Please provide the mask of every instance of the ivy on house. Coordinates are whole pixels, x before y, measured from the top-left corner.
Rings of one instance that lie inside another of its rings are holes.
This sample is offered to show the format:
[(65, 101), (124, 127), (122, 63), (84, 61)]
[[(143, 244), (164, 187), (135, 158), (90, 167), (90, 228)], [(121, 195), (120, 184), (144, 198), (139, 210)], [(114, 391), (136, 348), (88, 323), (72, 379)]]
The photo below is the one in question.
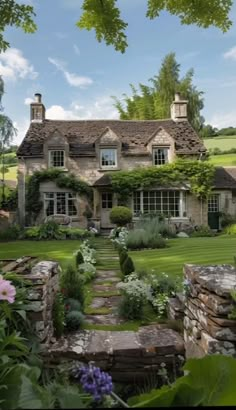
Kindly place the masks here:
[(66, 174), (62, 170), (54, 169), (48, 169), (50, 170), (37, 171), (31, 176), (29, 178), (27, 182), (26, 206), (26, 210), (27, 210), (31, 216), (32, 214), (36, 217), (40, 211), (44, 203), (40, 199), (40, 183), (47, 181), (54, 181), (59, 188), (63, 188), (70, 189), (72, 192), (87, 196), (90, 200), (92, 197), (92, 188), (84, 181), (80, 180), (74, 175), (70, 173)]
[(128, 171), (119, 171), (110, 174), (113, 191), (117, 193), (122, 200), (127, 200), (131, 193), (140, 188), (147, 189), (154, 186), (160, 186), (165, 188), (172, 187), (179, 187), (185, 183), (189, 183), (191, 192), (198, 198), (206, 199), (211, 192), (213, 185), (213, 181), (215, 170), (214, 166), (207, 162), (194, 160), (184, 160), (180, 159), (173, 163), (164, 165), (157, 167), (151, 166), (153, 167), (138, 168)]

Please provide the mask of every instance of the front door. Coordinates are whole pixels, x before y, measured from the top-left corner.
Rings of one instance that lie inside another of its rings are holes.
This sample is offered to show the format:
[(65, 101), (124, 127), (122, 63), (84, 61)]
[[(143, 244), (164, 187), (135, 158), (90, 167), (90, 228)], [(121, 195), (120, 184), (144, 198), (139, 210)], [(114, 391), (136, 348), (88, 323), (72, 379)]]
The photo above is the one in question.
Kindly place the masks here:
[(110, 212), (113, 206), (113, 193), (111, 192), (102, 192), (101, 195), (101, 228), (112, 228), (113, 226), (111, 222), (110, 221), (110, 217), (109, 219)]
[(219, 230), (219, 196), (218, 194), (214, 194), (210, 196), (208, 200), (208, 224), (211, 229), (215, 230)]

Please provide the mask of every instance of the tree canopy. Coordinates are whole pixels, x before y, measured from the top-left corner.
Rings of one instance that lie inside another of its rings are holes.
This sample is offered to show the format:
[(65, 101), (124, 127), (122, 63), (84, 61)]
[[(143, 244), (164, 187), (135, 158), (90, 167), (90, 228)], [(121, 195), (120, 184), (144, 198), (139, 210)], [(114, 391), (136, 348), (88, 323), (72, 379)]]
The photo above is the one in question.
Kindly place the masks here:
[[(153, 19), (158, 17), (162, 11), (166, 11), (173, 15), (178, 16), (182, 24), (194, 24), (200, 27), (206, 28), (214, 26), (225, 32), (230, 28), (232, 24), (229, 14), (234, 0), (147, 0), (147, 7), (146, 18)], [(117, 0), (84, 0), (81, 7), (82, 13), (77, 24), (79, 28), (89, 30), (95, 30), (96, 37), (99, 42), (103, 41), (108, 45), (112, 45), (118, 51), (124, 53), (128, 45), (125, 31), (128, 25), (121, 17), (121, 11), (117, 4)], [(27, 4), (23, 4), (15, 0), (0, 0), (0, 51), (5, 51), (9, 44), (4, 37), (5, 29), (9, 26), (15, 26), (20, 28), (29, 33), (33, 33), (37, 28), (33, 19), (35, 15), (33, 6)]]
[(198, 90), (193, 84), (193, 78), (194, 72), (192, 68), (187, 72), (183, 78), (180, 78), (180, 64), (177, 63), (175, 53), (169, 53), (164, 59), (158, 74), (149, 80), (152, 84), (152, 86), (141, 84), (139, 84), (139, 91), (135, 86), (131, 84), (132, 95), (130, 97), (125, 94), (123, 100), (113, 97), (115, 101), (115, 106), (120, 114), (120, 118), (126, 120), (145, 120), (170, 118), (170, 108), (172, 101), (173, 103), (175, 93), (179, 92), (184, 99), (188, 100), (188, 119), (196, 131), (199, 131), (202, 127), (204, 120), (200, 112), (203, 108), (203, 92)]

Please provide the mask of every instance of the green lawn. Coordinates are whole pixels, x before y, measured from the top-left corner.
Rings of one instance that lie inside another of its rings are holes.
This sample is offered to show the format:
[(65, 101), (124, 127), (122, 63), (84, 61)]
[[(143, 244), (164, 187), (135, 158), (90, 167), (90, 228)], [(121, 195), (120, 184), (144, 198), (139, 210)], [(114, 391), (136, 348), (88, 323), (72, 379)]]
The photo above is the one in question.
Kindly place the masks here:
[(208, 150), (209, 149), (212, 148), (212, 149), (217, 147), (218, 148), (222, 150), (228, 150), (232, 148), (236, 148), (236, 136), (220, 136), (216, 137), (207, 139), (204, 139), (204, 144)]
[(209, 161), (211, 163), (217, 166), (236, 166), (236, 154), (225, 154), (221, 155), (216, 155), (210, 156)]
[(9, 171), (6, 173), (5, 174), (5, 179), (8, 180), (16, 180), (17, 178), (17, 166), (12, 166), (14, 167), (8, 167)]
[(169, 247), (164, 249), (157, 250), (135, 251), (130, 252), (131, 257), (132, 257), (137, 270), (149, 270), (154, 269), (160, 272), (164, 272), (175, 276), (182, 275), (183, 269), (183, 265), (186, 263), (198, 264), (203, 265), (228, 263), (233, 265), (233, 259), (236, 254), (236, 237), (228, 236), (217, 236), (219, 237), (207, 238), (191, 238), (173, 239), (168, 241)]
[(56, 240), (54, 241), (20, 241), (4, 243), (0, 243), (0, 259), (12, 259), (24, 256), (37, 256), (41, 259), (51, 260), (55, 260), (59, 262), (62, 267), (66, 266), (66, 265), (74, 260), (73, 252), (75, 252), (79, 247), (81, 242), (76, 240)]

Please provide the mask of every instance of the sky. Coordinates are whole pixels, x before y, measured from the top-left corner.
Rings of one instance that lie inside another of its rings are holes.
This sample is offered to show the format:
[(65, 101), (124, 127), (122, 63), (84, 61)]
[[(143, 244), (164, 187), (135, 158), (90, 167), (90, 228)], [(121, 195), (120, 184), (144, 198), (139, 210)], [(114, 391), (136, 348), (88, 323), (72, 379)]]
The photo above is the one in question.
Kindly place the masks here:
[(21, 143), (30, 122), (30, 105), (35, 93), (41, 93), (43, 102), (46, 108), (46, 117), (52, 119), (111, 119), (119, 117), (111, 96), (121, 98), (124, 93), (131, 94), (130, 84), (148, 83), (149, 79), (158, 73), (162, 61), (168, 53), (175, 52), (177, 60), (181, 67), (181, 76), (189, 69), (194, 68), (194, 83), (198, 89), (204, 92), (204, 109), (202, 113), (207, 122), (218, 128), (236, 125), (236, 4), (234, 4), (231, 15), (233, 22), (232, 28), (225, 35), (217, 28), (204, 29), (193, 26), (180, 25), (179, 19), (164, 12), (156, 20), (150, 20), (145, 17), (147, 0), (118, 0), (123, 19), (128, 22), (127, 32), (129, 45), (125, 54), (115, 51), (113, 47), (97, 42), (94, 32), (77, 29), (76, 24), (80, 16), (82, 0), (22, 0), (23, 3), (34, 4), (38, 29), (35, 34), (25, 34), (20, 29), (8, 28), (5, 35), (12, 47), (0, 55), (0, 71), (5, 83), (5, 94), (3, 99), (4, 113), (13, 120), (18, 132), (15, 143)]

